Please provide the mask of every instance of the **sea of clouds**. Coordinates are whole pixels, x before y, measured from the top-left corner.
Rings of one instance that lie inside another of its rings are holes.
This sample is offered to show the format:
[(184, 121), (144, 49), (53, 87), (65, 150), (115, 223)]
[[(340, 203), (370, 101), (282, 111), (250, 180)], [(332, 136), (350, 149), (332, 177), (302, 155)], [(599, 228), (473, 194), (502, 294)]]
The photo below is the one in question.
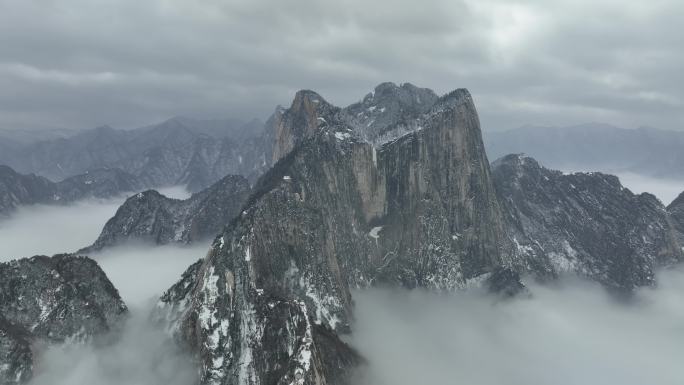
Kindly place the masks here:
[(643, 288), (630, 301), (616, 300), (597, 285), (576, 279), (565, 279), (552, 287), (530, 284), (531, 296), (502, 301), (478, 291), (441, 295), (419, 291), (392, 291), (374, 290), (355, 293), (356, 319), (351, 342), (369, 361), (369, 365), (359, 373), (358, 384), (372, 385), (455, 384), (482, 385), (530, 385), (534, 384), (575, 385), (598, 384), (603, 385), (684, 384), (684, 300), (684, 272), (681, 268), (660, 272), (658, 288)]
[[(205, 255), (209, 247), (209, 242), (186, 247), (171, 245), (130, 244), (105, 250), (89, 256), (95, 259), (113, 283), (130, 309), (130, 316), (117, 342), (110, 345), (54, 347), (38, 353), (32, 385), (192, 385), (196, 379), (196, 369), (192, 359), (178, 349), (167, 333), (150, 320), (150, 315), (160, 295), (178, 280), (187, 267)], [(9, 219), (0, 221), (0, 262), (39, 254), (50, 255), (65, 252), (72, 252), (92, 243), (96, 239), (105, 223), (116, 211), (125, 197), (109, 200), (87, 200), (67, 206), (55, 206), (39, 205), (19, 208)], [(167, 195), (181, 199), (189, 196), (183, 188), (168, 188), (161, 191)]]
[[(476, 290), (445, 295), (419, 291), (355, 291), (356, 319), (349, 341), (368, 360), (369, 365), (358, 372), (355, 385), (463, 384), (474, 385), (575, 385), (598, 384), (603, 385), (684, 384), (684, 276), (683, 269), (670, 269), (659, 274), (658, 287), (641, 289), (631, 301), (616, 301), (597, 285), (576, 279), (566, 279), (550, 287), (529, 283), (531, 296), (503, 301)], [(189, 247), (128, 244), (93, 255), (130, 307), (131, 315), (121, 338), (113, 345), (52, 348), (39, 354), (32, 385), (163, 385), (193, 384), (197, 372), (192, 359), (178, 350), (165, 331), (148, 320), (158, 296), (173, 284), (190, 264), (204, 256), (208, 249), (207, 243)], [(69, 206), (36, 206), (20, 209), (10, 219), (0, 222), (0, 261), (40, 254), (71, 252), (92, 243), (108, 218), (114, 214), (122, 199), (107, 201), (85, 201)]]

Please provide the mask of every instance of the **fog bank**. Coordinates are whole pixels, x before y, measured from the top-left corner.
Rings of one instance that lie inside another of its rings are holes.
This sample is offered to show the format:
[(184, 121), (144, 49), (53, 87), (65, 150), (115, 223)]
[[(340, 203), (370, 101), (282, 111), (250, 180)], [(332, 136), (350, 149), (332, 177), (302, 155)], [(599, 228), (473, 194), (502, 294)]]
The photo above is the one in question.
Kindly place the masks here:
[(79, 346), (53, 347), (39, 356), (35, 368), (34, 377), (28, 385), (190, 385), (195, 383), (196, 371), (191, 358), (179, 350), (175, 344), (164, 332), (149, 322), (148, 317), (152, 304), (145, 306), (131, 308), (131, 317), (128, 321), (121, 337), (112, 345), (104, 347), (95, 347), (91, 345)]
[(659, 198), (663, 204), (668, 205), (681, 193), (684, 191), (684, 181), (680, 181), (672, 179), (656, 178), (628, 172), (615, 173), (619, 178), (622, 184), (635, 193), (649, 192)]
[(575, 280), (565, 281), (555, 288), (531, 285), (532, 299), (520, 298), (501, 303), (479, 292), (470, 292), (444, 296), (417, 291), (385, 291), (375, 290), (355, 293), (357, 319), (351, 342), (370, 362), (370, 366), (360, 374), (359, 385), (463, 384), (474, 385), (582, 385), (586, 384), (629, 385), (657, 384), (662, 385), (680, 385), (684, 383), (684, 367), (681, 363), (684, 356), (684, 272), (680, 269), (661, 273), (658, 289), (642, 289), (632, 303), (617, 303), (596, 285)]
[(92, 255), (118, 290), (123, 300), (129, 307), (131, 317), (126, 323), (120, 338), (115, 338), (115, 343), (105, 346), (72, 346), (51, 348), (38, 358), (37, 375), (29, 385), (189, 385), (195, 383), (197, 370), (191, 357), (181, 351), (162, 327), (152, 322), (150, 316), (160, 295), (178, 280), (187, 267), (204, 256), (209, 248), (209, 242), (186, 247), (173, 245), (157, 246), (146, 244), (130, 244), (108, 249)]
[[(146, 244), (131, 244), (107, 249), (89, 256), (97, 261), (117, 289), (130, 310), (130, 317), (116, 343), (105, 346), (79, 346), (53, 347), (45, 351), (37, 351), (34, 378), (29, 385), (187, 385), (195, 383), (196, 369), (191, 358), (181, 353), (165, 331), (158, 326), (149, 322), (151, 312), (160, 295), (178, 280), (188, 266), (204, 256), (209, 248), (208, 242), (185, 247), (173, 245), (157, 246)], [(108, 219), (112, 216), (125, 198), (113, 200), (87, 200), (67, 206), (53, 206), (39, 205), (20, 208), (9, 218), (0, 222), (0, 262), (40, 254), (51, 255), (63, 252), (72, 252), (93, 242)], [(183, 198), (189, 194), (182, 187), (163, 190), (172, 197)]]
[(21, 207), (8, 218), (0, 220), (0, 262), (37, 255), (51, 255), (67, 252), (73, 252), (92, 243), (98, 236), (107, 220), (113, 216), (120, 205), (126, 199), (122, 198), (107, 200), (86, 200), (65, 206), (36, 205)]
[(150, 300), (158, 299), (162, 293), (180, 279), (181, 275), (191, 264), (204, 257), (209, 249), (210, 240), (208, 242), (184, 247), (173, 245), (158, 246), (148, 245), (127, 245), (106, 249), (99, 253), (92, 255), (118, 290), (123, 300), (130, 306), (142, 306)]
[(665, 206), (669, 205), (678, 195), (684, 191), (684, 180), (680, 180), (668, 178), (661, 178), (625, 171), (619, 171), (608, 169), (593, 170), (580, 167), (567, 166), (558, 168), (564, 173), (587, 172), (600, 172), (617, 176), (623, 186), (627, 188), (631, 191), (636, 194), (647, 192), (652, 194), (658, 198)]

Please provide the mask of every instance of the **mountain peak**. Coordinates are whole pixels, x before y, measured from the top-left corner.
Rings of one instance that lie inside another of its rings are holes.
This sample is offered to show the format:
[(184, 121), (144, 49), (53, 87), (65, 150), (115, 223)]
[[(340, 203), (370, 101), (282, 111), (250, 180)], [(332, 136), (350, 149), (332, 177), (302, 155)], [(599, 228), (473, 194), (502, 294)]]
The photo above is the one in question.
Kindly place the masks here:
[(333, 106), (317, 93), (310, 90), (301, 90), (296, 93), (290, 108), (281, 113), (275, 112), (272, 123), (275, 134), (272, 160), (273, 164), (283, 157), (292, 150), (297, 143), (304, 139), (313, 135), (319, 128), (323, 128), (331, 125), (337, 121), (336, 116), (340, 109)]

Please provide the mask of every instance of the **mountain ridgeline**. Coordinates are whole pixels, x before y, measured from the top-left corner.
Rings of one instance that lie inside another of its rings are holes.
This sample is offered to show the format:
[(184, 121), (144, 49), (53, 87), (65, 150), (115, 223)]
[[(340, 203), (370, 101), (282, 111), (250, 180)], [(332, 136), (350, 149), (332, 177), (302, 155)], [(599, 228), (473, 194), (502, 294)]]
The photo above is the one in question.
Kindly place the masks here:
[(228, 175), (209, 187), (184, 200), (169, 198), (154, 190), (145, 191), (128, 198), (107, 223), (96, 241), (90, 246), (79, 251), (79, 253), (88, 253), (103, 249), (104, 247), (120, 245), (131, 240), (150, 242), (156, 244), (178, 243), (185, 244), (212, 237), (237, 215), (250, 193), (249, 183), (243, 176)]
[(573, 170), (602, 171), (618, 173), (629, 172), (659, 178), (666, 178), (680, 180), (684, 177), (684, 154), (681, 150), (684, 146), (684, 134), (680, 131), (662, 130), (654, 128), (643, 127), (636, 129), (625, 129), (598, 123), (589, 123), (570, 127), (543, 127), (529, 126), (503, 131), (488, 130), (485, 134), (484, 140), (488, 154), (493, 159), (513, 153), (526, 153), (548, 167)]
[(19, 174), (9, 167), (0, 165), (0, 215), (7, 215), (20, 206), (38, 204), (67, 204), (86, 198), (110, 198), (128, 192), (139, 191), (143, 186), (136, 177), (118, 169), (96, 169), (83, 174), (74, 176), (57, 183), (51, 181), (43, 177), (32, 174), (28, 175)]
[(576, 273), (601, 283), (608, 288), (620, 292), (628, 292), (640, 286), (654, 285), (656, 268), (673, 264), (682, 260), (682, 244), (677, 234), (682, 234), (674, 207), (671, 214), (656, 197), (647, 193), (636, 195), (621, 185), (617, 177), (600, 173), (581, 173), (567, 174), (542, 167), (534, 159), (521, 155), (509, 155), (494, 162), (492, 166), (494, 179), (506, 217), (508, 235), (513, 242), (515, 255), (521, 272), (532, 271), (539, 278), (553, 278), (562, 273)]
[(228, 174), (244, 175), (254, 181), (271, 163), (265, 156), (270, 153), (270, 149), (262, 147), (268, 142), (262, 138), (264, 124), (256, 120), (245, 123), (233, 120), (199, 120), (177, 117), (159, 124), (132, 130), (122, 130), (104, 126), (79, 132), (70, 136), (31, 142), (19, 145), (11, 151), (0, 151), (0, 164), (5, 164), (22, 173), (33, 173), (54, 180), (60, 180), (101, 168), (119, 169), (136, 177), (141, 185), (147, 188), (175, 185), (184, 185), (193, 192), (206, 188)]
[[(382, 83), (360, 101), (345, 108), (335, 107), (314, 91), (298, 91), (289, 108), (277, 108), (260, 137), (244, 139), (255, 144), (225, 157), (246, 165), (235, 173), (247, 176), (265, 171), (259, 178), (230, 175), (216, 178), (217, 157), (204, 153), (196, 159), (197, 170), (185, 175), (204, 175), (197, 187), (215, 178), (219, 180), (186, 200), (173, 200), (151, 190), (130, 197), (109, 221), (94, 244), (80, 252), (90, 252), (136, 239), (159, 243), (187, 243), (214, 237), (207, 255), (184, 272), (180, 280), (166, 291), (155, 308), (153, 317), (198, 359), (200, 384), (235, 385), (278, 384), (319, 385), (347, 384), (359, 366), (369, 364), (340, 337), (351, 331), (354, 317), (352, 290), (378, 286), (450, 291), (479, 286), (506, 297), (524, 290), (523, 275), (545, 282), (572, 273), (600, 283), (613, 292), (628, 296), (636, 287), (654, 285), (655, 270), (684, 260), (684, 196), (678, 198), (667, 207), (650, 194), (633, 194), (613, 176), (597, 173), (566, 174), (547, 169), (525, 155), (508, 155), (490, 164), (485, 152), (478, 115), (471, 94), (463, 88), (440, 96), (430, 90), (407, 84)], [(0, 319), (0, 363), (7, 362), (8, 376), (15, 376), (31, 363), (27, 343), (37, 337), (24, 327), (16, 330), (16, 321)], [(0, 300), (18, 301), (19, 292), (2, 290)], [(176, 171), (188, 168), (186, 162), (169, 174), (178, 180)], [(147, 171), (132, 173), (142, 179)]]

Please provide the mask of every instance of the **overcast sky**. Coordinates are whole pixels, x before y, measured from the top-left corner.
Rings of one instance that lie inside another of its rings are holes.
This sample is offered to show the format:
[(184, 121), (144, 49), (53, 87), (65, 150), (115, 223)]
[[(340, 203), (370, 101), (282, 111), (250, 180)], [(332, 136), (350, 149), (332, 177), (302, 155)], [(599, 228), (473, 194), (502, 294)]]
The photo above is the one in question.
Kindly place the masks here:
[(680, 0), (527, 0), (515, 1), (495, 0), (327, 1), (315, 0), (0, 0), (0, 128), (86, 128), (104, 124), (123, 128), (139, 126), (179, 115), (203, 118), (266, 118), (278, 103), (288, 105), (296, 89), (313, 88), (334, 104), (346, 105), (359, 99), (381, 81), (408, 82), (443, 92), (466, 86), (474, 95), (485, 130), (509, 128), (525, 124), (560, 125), (597, 121), (628, 127), (645, 125), (684, 130), (684, 32), (684, 3)]

